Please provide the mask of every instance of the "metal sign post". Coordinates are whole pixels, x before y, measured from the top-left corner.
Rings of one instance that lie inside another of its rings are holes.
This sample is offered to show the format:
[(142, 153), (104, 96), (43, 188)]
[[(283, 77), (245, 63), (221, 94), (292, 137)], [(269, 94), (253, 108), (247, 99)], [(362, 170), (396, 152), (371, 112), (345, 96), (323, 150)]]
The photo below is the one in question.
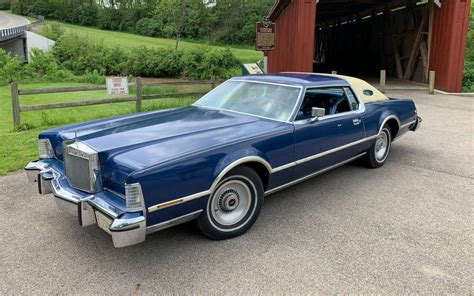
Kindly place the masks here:
[(256, 50), (263, 51), (264, 55), (264, 72), (267, 73), (268, 71), (268, 51), (275, 50), (275, 24), (269, 21), (266, 17), (263, 22), (256, 22)]
[(264, 51), (264, 55), (263, 59), (264, 65), (264, 73), (268, 73), (268, 52), (266, 51)]

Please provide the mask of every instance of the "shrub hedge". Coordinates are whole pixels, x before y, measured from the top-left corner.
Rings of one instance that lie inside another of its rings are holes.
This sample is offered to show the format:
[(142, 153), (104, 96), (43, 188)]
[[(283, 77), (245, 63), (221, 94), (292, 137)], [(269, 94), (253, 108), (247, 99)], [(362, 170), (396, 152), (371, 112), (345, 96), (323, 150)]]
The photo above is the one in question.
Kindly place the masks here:
[(118, 47), (110, 48), (86, 38), (80, 37), (74, 34), (64, 34), (58, 38), (53, 50), (47, 53), (37, 49), (33, 49), (28, 63), (24, 64), (0, 48), (0, 85), (5, 85), (13, 81), (31, 82), (50, 81), (75, 81), (93, 83), (104, 83), (106, 75), (114, 75), (152, 77), (177, 77), (193, 79), (210, 79), (213, 75), (222, 78), (227, 78), (239, 73), (238, 61), (229, 49), (216, 49), (199, 46), (191, 50), (179, 50), (138, 47), (128, 51), (122, 49)]
[(238, 60), (229, 49), (216, 49), (198, 46), (191, 50), (158, 49), (145, 47), (137, 47), (129, 51), (116, 47), (110, 48), (86, 38), (80, 37), (75, 34), (71, 33), (62, 36), (58, 39), (53, 49), (53, 53), (57, 61), (65, 68), (77, 75), (95, 71), (104, 75), (127, 75), (149, 77), (183, 77), (193, 79), (209, 79), (213, 75), (225, 78), (229, 77), (238, 67)]

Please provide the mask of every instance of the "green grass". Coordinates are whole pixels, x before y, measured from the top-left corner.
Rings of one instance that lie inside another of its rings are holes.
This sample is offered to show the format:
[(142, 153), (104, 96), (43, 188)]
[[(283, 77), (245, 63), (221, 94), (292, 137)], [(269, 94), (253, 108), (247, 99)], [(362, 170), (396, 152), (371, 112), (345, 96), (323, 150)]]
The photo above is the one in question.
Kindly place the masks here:
[[(139, 46), (144, 46), (158, 48), (175, 48), (175, 40), (162, 38), (149, 37), (128, 33), (102, 30), (95, 28), (74, 25), (63, 23), (58, 23), (68, 32), (74, 32), (79, 35), (86, 36), (94, 40), (100, 41), (112, 47), (118, 46), (124, 48), (131, 48)], [(240, 48), (230, 47), (231, 50), (238, 59), (242, 62), (255, 62), (263, 58), (263, 53), (256, 51), (252, 48)], [(198, 46), (221, 47), (219, 46), (207, 45), (202, 43), (185, 41), (179, 41), (179, 48), (183, 49), (192, 48)], [(51, 21), (47, 23), (56, 23)]]
[[(21, 169), (30, 161), (37, 158), (37, 147), (36, 140), (39, 132), (54, 127), (74, 123), (135, 112), (135, 102), (120, 103), (59, 109), (27, 112), (21, 113), (22, 131), (14, 131), (12, 124), (12, 112), (10, 90), (8, 86), (0, 87), (0, 175)], [(20, 96), (21, 106), (50, 103), (103, 98), (107, 97), (105, 91), (88, 91), (82, 92), (49, 94)], [(194, 102), (196, 98), (177, 98), (175, 99), (162, 99), (143, 101), (143, 111), (173, 108), (189, 105)], [(144, 87), (143, 94), (170, 93), (189, 91), (208, 91), (210, 86), (204, 86), (172, 87)], [(38, 83), (34, 84), (19, 85), (19, 89), (30, 89), (85, 85), (80, 83)], [(130, 89), (131, 94), (135, 93), (135, 89)]]

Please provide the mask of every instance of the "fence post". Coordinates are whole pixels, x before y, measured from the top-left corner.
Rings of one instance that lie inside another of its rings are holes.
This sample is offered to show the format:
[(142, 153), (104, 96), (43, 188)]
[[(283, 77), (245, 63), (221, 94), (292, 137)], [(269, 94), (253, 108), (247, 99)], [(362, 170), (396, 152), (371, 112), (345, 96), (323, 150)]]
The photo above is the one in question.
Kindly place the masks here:
[(216, 76), (213, 75), (211, 78), (212, 85), (211, 83), (211, 89), (214, 89), (216, 86)]
[(141, 112), (142, 108), (142, 82), (141, 77), (136, 77), (136, 112)]
[(13, 112), (13, 124), (15, 129), (19, 127), (21, 121), (20, 116), (20, 106), (18, 90), (18, 83), (16, 82), (12, 82), (11, 85), (12, 108)]
[(385, 93), (386, 89), (386, 70), (381, 70), (380, 73), (380, 89), (382, 93)]
[(429, 94), (434, 94), (435, 82), (435, 71), (429, 71)]

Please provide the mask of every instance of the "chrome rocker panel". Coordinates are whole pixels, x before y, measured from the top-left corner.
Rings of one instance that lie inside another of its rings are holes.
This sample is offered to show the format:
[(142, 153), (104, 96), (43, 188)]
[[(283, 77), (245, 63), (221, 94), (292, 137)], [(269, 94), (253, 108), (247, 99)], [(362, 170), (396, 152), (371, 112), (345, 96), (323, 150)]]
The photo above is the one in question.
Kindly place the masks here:
[(60, 180), (63, 176), (50, 167), (47, 161), (31, 161), (25, 168), (26, 173), (29, 181), (38, 183), (38, 187), (39, 193), (43, 195), (53, 193), (58, 208), (65, 212), (78, 217), (79, 224), (84, 227), (95, 224), (97, 224), (95, 212), (97, 211), (111, 218), (112, 222), (106, 232), (111, 235), (114, 247), (118, 248), (129, 246), (140, 243), (144, 241), (147, 233), (146, 220), (144, 216), (140, 216), (127, 219), (121, 218), (122, 213), (114, 209), (114, 207), (99, 199), (92, 195), (85, 194), (79, 195), (62, 186)]

